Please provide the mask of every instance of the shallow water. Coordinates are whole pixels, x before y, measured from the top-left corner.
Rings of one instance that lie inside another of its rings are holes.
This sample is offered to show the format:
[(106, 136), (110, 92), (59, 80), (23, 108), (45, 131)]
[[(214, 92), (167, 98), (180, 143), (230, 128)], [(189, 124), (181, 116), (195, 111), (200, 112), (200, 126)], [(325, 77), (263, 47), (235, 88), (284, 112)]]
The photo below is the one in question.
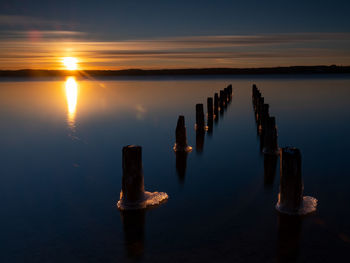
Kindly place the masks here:
[[(129, 261), (152, 262), (242, 262), (334, 262), (347, 258), (350, 247), (350, 179), (348, 165), (350, 142), (348, 137), (350, 130), (350, 75), (310, 76), (190, 77), (81, 80), (83, 79), (0, 80), (0, 121), (1, 125), (0, 148), (0, 198), (2, 205), (0, 220), (0, 262), (120, 262)], [(257, 84), (270, 108), (270, 114), (276, 117), (280, 147), (290, 145), (300, 148), (302, 155), (304, 194), (319, 199), (317, 212), (304, 218), (279, 215), (275, 210), (279, 189), (279, 160), (265, 160), (259, 151), (259, 145), (251, 98), (251, 86)], [(143, 164), (146, 190), (167, 192), (169, 200), (156, 209), (120, 213), (116, 206), (121, 188), (121, 160), (122, 146), (136, 144), (143, 146)], [(206, 103), (206, 99), (232, 83), (234, 97), (225, 112), (214, 125), (212, 133), (196, 139), (195, 126), (195, 103)], [(193, 151), (185, 155), (176, 155), (173, 150), (177, 115), (185, 115), (189, 145), (193, 146)], [(264, 170), (273, 175), (264, 174)]]

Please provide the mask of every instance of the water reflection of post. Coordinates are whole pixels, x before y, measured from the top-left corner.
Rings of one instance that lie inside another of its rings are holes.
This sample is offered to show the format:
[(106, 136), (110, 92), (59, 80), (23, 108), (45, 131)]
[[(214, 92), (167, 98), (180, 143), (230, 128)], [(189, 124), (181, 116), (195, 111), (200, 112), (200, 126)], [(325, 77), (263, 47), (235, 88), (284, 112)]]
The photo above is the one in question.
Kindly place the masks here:
[(177, 151), (176, 153), (175, 151), (176, 157), (176, 169), (180, 183), (183, 184), (184, 184), (185, 178), (186, 173), (187, 161), (188, 152), (184, 151)]
[(302, 218), (299, 216), (293, 216), (279, 213), (278, 218), (278, 247), (277, 245), (278, 253), (278, 262), (294, 262), (297, 260), (299, 253), (299, 248), (300, 238), (302, 226)]
[(204, 145), (205, 131), (203, 130), (197, 130), (196, 133), (196, 152), (198, 153), (202, 153), (203, 151)]
[(265, 186), (270, 186), (273, 184), (276, 173), (276, 169), (278, 156), (276, 155), (268, 154), (264, 154), (264, 182)]
[(145, 214), (146, 210), (142, 209), (137, 210), (125, 210), (121, 211), (121, 216), (123, 225), (124, 235), (124, 242), (126, 254), (128, 258), (135, 259), (142, 259), (144, 252), (144, 236)]

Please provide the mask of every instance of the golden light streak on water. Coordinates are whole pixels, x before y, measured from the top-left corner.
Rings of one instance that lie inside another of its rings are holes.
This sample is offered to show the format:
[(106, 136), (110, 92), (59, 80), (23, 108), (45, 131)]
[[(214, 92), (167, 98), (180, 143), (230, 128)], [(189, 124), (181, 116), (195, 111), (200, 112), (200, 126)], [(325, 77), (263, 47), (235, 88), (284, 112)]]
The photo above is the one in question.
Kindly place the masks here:
[(68, 77), (65, 83), (65, 88), (67, 103), (67, 111), (68, 109), (67, 118), (68, 124), (71, 129), (75, 129), (75, 120), (76, 110), (78, 95), (78, 86), (76, 81), (74, 77)]

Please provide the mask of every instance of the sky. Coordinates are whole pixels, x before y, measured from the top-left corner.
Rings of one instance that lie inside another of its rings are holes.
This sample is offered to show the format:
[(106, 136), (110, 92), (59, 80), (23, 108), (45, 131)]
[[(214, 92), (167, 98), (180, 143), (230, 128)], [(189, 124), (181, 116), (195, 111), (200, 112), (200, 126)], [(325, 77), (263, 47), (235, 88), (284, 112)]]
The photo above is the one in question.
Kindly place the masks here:
[(149, 69), (172, 68), (253, 67), (267, 67), (301, 65), (350, 65), (350, 1), (319, 1), (310, 0), (298, 1), (251, 0), (181, 1), (152, 1), (128, 1), (48, 0), (44, 1), (26, 0), (0, 0), (0, 69), (64, 69), (62, 57), (77, 57), (79, 69), (119, 69), (136, 68)]

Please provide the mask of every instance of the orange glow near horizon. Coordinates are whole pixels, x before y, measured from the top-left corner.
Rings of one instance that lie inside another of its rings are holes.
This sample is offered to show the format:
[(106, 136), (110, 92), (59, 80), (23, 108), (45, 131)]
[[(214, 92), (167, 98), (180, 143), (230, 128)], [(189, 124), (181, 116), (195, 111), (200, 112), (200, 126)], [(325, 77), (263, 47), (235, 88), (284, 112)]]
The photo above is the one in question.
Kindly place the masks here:
[(77, 66), (78, 60), (76, 58), (72, 57), (64, 57), (62, 61), (62, 62), (68, 71), (69, 70), (77, 70)]
[(77, 102), (78, 94), (78, 86), (76, 81), (74, 77), (68, 77), (65, 83), (65, 88), (67, 103), (68, 114), (67, 115), (68, 124), (70, 128), (74, 129), (75, 123), (75, 118)]

